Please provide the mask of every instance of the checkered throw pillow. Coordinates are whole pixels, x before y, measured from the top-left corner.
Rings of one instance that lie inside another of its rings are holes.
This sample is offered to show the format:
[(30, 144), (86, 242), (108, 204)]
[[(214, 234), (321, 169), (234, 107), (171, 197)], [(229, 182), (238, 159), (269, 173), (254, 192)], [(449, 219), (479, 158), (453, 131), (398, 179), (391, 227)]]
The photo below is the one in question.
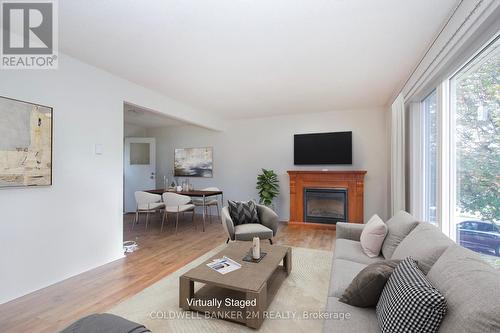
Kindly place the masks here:
[(256, 205), (254, 201), (246, 201), (248, 202), (240, 201), (234, 201), (228, 200), (228, 205), (230, 216), (233, 221), (234, 225), (237, 225), (249, 223), (259, 223), (259, 219)]
[(444, 296), (435, 288), (434, 288), (426, 277), (418, 267), (416, 261), (410, 257), (406, 257), (395, 269), (384, 288), (381, 296), (376, 307), (376, 312), (381, 332), (387, 333), (408, 332), (424, 332), (428, 333), (437, 332), (440, 324), (447, 311), (447, 305)]

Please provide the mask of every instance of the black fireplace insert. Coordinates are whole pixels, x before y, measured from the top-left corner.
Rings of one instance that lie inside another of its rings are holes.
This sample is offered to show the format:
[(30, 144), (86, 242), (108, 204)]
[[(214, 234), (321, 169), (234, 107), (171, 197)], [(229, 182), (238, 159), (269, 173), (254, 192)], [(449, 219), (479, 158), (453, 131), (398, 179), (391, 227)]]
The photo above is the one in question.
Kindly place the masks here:
[(343, 188), (304, 188), (304, 221), (306, 222), (332, 224), (336, 224), (336, 222), (348, 222), (347, 198), (347, 189)]

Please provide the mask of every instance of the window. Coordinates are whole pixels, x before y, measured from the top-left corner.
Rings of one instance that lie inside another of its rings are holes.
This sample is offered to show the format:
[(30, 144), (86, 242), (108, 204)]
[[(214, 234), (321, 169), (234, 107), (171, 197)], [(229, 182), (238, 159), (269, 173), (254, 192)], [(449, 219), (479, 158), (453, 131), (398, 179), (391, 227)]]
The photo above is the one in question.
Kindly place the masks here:
[(483, 49), (449, 79), (443, 81), (414, 108), (410, 108), (411, 113), (413, 142), (411, 155), (412, 181), (412, 211), (416, 216), (437, 225), (442, 231), (459, 244), (481, 254), (483, 258), (498, 265), (500, 260), (500, 170), (500, 41), (495, 40)]
[[(500, 44), (496, 43), (488, 47), (450, 79), (450, 100), (451, 122), (450, 126), (451, 140), (451, 166), (450, 177), (452, 186), (451, 201), (453, 205), (450, 210), (451, 220), (449, 234), (456, 232), (456, 239), (458, 243), (478, 252), (500, 256), (500, 235), (496, 226), (500, 219), (500, 200), (499, 191), (500, 169), (500, 70)], [(464, 235), (459, 225), (464, 221), (471, 221), (476, 226), (474, 234)]]
[(148, 143), (130, 143), (130, 165), (149, 165), (150, 163), (150, 144)]
[(425, 220), (434, 224), (437, 223), (437, 150), (437, 100), (436, 92), (435, 90), (422, 101), (423, 137), (424, 180), (424, 212)]

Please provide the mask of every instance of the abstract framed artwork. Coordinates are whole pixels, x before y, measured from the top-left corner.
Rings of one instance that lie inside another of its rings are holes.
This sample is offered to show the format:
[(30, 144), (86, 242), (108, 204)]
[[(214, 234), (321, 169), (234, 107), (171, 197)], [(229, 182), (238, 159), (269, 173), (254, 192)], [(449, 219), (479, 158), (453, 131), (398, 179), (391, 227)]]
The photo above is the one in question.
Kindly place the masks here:
[(0, 96), (0, 131), (1, 135), (0, 144), (0, 188), (38, 186), (47, 186), (52, 185), (52, 150), (53, 108)]
[(209, 178), (213, 177), (213, 147), (204, 147), (202, 148), (183, 148), (175, 149), (174, 156), (174, 176), (179, 177), (204, 177)]

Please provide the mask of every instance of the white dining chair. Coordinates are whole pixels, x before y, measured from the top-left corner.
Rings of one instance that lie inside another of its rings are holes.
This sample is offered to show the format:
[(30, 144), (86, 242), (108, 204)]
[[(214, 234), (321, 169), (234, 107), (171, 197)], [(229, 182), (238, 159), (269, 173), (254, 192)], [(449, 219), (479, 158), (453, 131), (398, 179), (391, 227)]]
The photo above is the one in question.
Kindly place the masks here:
[[(215, 206), (217, 211), (217, 214), (220, 218), (219, 203), (218, 199), (205, 199), (205, 203), (204, 204), (203, 199), (197, 198), (192, 198), (192, 202), (195, 206), (199, 207), (203, 207), (204, 210), (205, 208), (205, 214), (209, 216), (210, 222), (211, 223), (212, 222), (212, 218), (211, 214), (209, 215), (210, 209), (211, 207)], [(202, 189), (202, 191), (220, 191), (220, 189), (216, 187), (209, 187)]]
[(176, 193), (166, 192), (162, 195), (165, 208), (162, 222), (161, 231), (162, 233), (165, 220), (168, 220), (168, 213), (176, 213), (176, 219), (175, 232), (177, 233), (179, 218), (179, 213), (182, 213), (190, 211), (192, 212), (192, 221), (194, 224), (195, 211), (194, 213), (195, 205), (191, 203), (191, 198), (188, 196), (178, 194)]
[(158, 194), (154, 194), (142, 191), (137, 191), (134, 193), (136, 202), (136, 213), (132, 228), (133, 229), (135, 225), (139, 222), (139, 214), (146, 214), (146, 230), (148, 226), (149, 218), (150, 213), (160, 212), (165, 206), (163, 202), (161, 202), (162, 197)]

